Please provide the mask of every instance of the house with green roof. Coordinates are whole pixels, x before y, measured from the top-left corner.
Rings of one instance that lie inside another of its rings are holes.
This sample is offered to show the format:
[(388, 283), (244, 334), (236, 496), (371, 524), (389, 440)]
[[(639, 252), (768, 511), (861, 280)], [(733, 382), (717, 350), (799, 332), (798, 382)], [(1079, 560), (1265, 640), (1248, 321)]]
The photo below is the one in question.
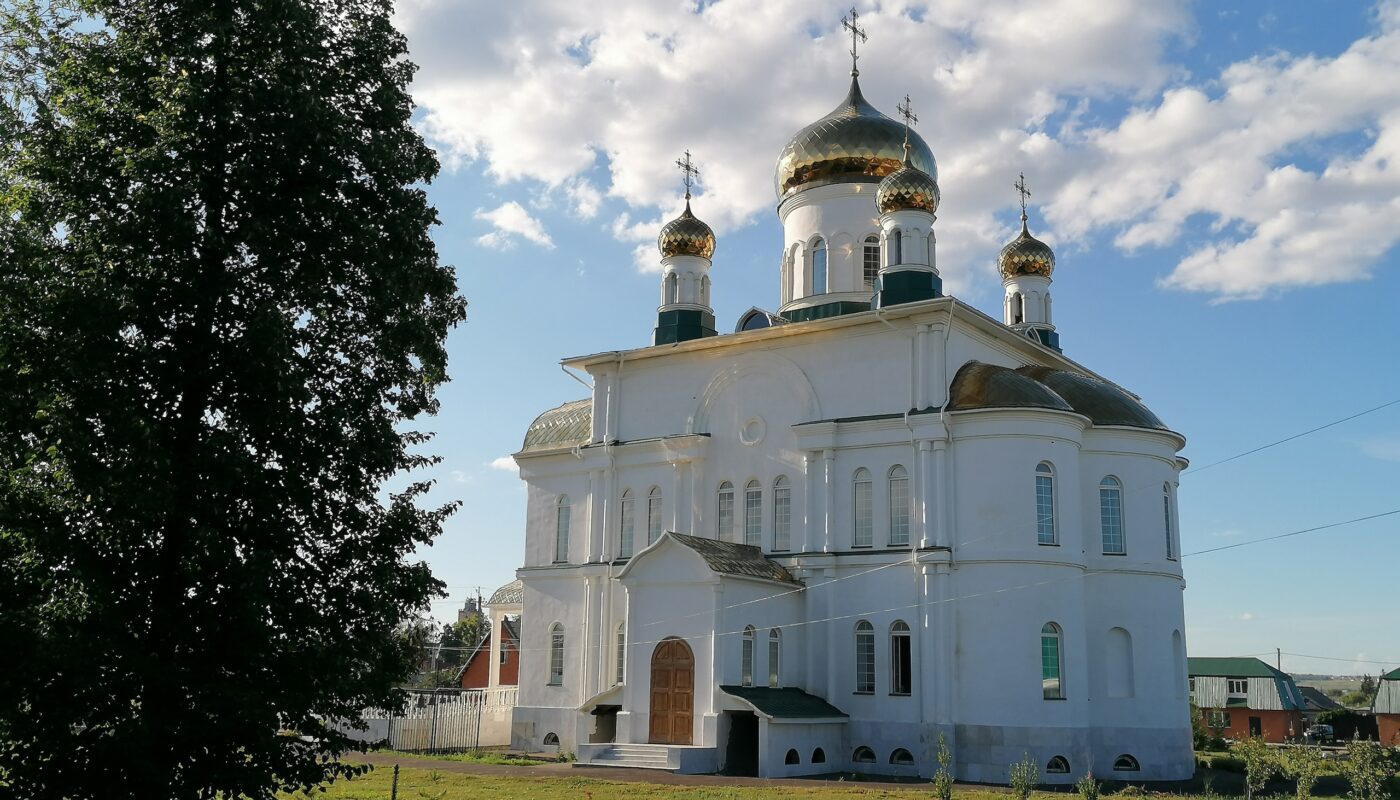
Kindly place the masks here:
[(1301, 737), (1304, 730), (1305, 699), (1291, 676), (1254, 657), (1192, 657), (1187, 659), (1192, 700), (1199, 709), (1205, 726), (1223, 737), (1237, 740), (1257, 735), (1268, 742), (1281, 743)]
[(1377, 723), (1380, 741), (1400, 748), (1400, 667), (1381, 676), (1372, 708)]

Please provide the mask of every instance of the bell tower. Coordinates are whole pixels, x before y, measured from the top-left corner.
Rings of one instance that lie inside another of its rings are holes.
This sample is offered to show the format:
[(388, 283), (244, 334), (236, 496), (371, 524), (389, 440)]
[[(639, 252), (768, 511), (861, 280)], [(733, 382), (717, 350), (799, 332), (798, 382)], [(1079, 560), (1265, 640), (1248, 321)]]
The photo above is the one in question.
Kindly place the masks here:
[(708, 274), (716, 244), (712, 229), (693, 215), (690, 204), (692, 198), (691, 189), (699, 174), (687, 149), (683, 158), (676, 161), (676, 166), (682, 170), (685, 189), (685, 207), (680, 216), (664, 225), (658, 238), (662, 270), (661, 297), (653, 340), (654, 345), (669, 344), (716, 335), (714, 314), (710, 302), (710, 279)]

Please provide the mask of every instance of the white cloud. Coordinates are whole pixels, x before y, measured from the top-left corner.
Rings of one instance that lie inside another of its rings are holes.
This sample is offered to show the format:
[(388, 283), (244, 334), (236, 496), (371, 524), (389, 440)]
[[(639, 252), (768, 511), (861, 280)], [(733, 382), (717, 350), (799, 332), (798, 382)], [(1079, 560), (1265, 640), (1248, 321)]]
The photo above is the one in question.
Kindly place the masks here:
[(518, 473), (518, 468), (513, 458), (509, 456), (502, 456), (494, 459), (486, 464), (489, 468), (496, 470), (513, 473)]
[(451, 470), (450, 475), (451, 480), (456, 483), (463, 484), (472, 483), (472, 476), (461, 470)]
[(1245, 612), (1239, 615), (1238, 619), (1243, 622), (1248, 622), (1253, 621), (1258, 617), (1252, 612)]
[[(1362, 279), (1400, 238), (1400, 227), (1388, 223), (1400, 209), (1400, 4), (1378, 5), (1375, 30), (1333, 58), (1279, 54), (1236, 62), (1215, 75), (1194, 78), (1164, 58), (1165, 45), (1194, 31), (1184, 0), (1147, 4), (1118, 0), (1057, 0), (1029, 5), (1011, 0), (947, 0), (936, 7), (896, 0), (861, 15), (871, 37), (860, 63), (866, 97), (888, 113), (906, 91), (916, 98), (923, 133), (939, 159), (944, 201), (940, 217), (940, 260), (950, 290), (991, 278), (993, 254), (1014, 228), (1012, 180), (1024, 168), (1049, 220), (1033, 223), (1053, 245), (1105, 231), (1122, 250), (1185, 245), (1186, 253), (1161, 285), (1227, 299), (1255, 298), (1293, 287)], [(611, 223), (616, 238), (636, 245), (639, 268), (655, 270), (650, 244), (662, 222), (681, 210), (673, 159), (687, 147), (697, 156), (704, 176), (694, 210), (721, 235), (773, 211), (772, 163), (789, 136), (837, 104), (847, 83), (839, 4), (816, 5), (804, 0), (721, 0), (703, 5), (616, 0), (604, 12), (567, 0), (490, 4), (467, 17), (453, 0), (401, 0), (396, 15), (420, 67), (413, 92), (425, 111), (423, 129), (452, 165), (480, 161), (492, 178), (567, 199), (571, 213), (588, 220), (600, 212), (604, 195), (630, 208)], [(508, 202), (481, 244), (507, 248), (520, 236), (549, 248), (553, 242), (521, 206)], [(1100, 100), (1126, 100), (1135, 106), (1122, 119), (1102, 119)]]
[(1360, 447), (1366, 455), (1376, 459), (1388, 461), (1400, 462), (1400, 437), (1380, 437), (1361, 442)]
[(553, 241), (545, 231), (542, 224), (528, 213), (525, 208), (515, 201), (507, 201), (495, 209), (489, 210), (478, 210), (473, 217), (493, 224), (494, 230), (477, 238), (477, 242), (481, 245), (498, 249), (508, 249), (514, 246), (515, 237), (523, 238), (549, 249), (554, 249)]

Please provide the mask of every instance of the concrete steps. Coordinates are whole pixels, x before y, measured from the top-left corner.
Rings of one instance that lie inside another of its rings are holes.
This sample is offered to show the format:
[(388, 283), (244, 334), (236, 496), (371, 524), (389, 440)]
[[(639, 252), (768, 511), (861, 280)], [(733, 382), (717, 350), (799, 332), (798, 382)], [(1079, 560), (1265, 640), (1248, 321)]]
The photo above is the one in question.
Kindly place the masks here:
[(646, 769), (674, 770), (670, 756), (670, 747), (666, 745), (640, 744), (612, 744), (587, 754), (587, 762), (582, 752), (577, 763), (598, 766), (624, 767)]

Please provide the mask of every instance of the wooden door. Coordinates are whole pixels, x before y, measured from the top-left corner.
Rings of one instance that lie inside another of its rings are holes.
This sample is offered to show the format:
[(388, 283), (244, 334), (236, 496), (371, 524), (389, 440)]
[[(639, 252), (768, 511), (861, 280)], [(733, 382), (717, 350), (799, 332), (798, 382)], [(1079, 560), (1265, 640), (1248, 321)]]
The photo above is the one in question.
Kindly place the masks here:
[(667, 638), (658, 644), (653, 653), (651, 664), (649, 741), (653, 743), (687, 745), (692, 744), (692, 732), (694, 685), (694, 656), (688, 645), (680, 638)]

